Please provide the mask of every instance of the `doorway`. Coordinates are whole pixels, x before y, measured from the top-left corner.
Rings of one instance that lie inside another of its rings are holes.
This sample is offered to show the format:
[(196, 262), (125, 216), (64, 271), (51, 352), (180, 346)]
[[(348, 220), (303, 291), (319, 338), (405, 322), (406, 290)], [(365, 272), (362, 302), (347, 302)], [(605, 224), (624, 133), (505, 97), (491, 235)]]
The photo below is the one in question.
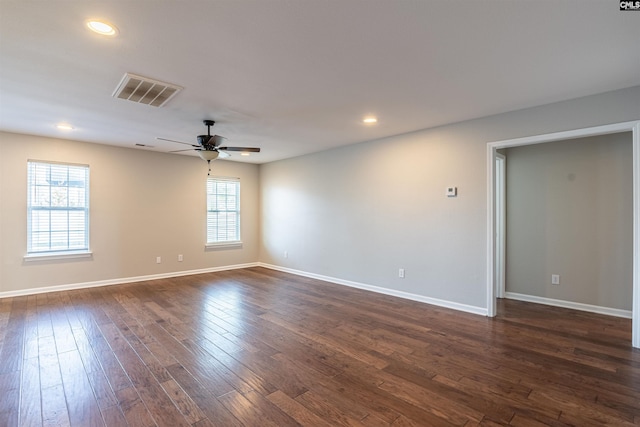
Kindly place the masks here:
[(595, 127), (495, 142), (487, 144), (487, 205), (488, 209), (487, 222), (487, 275), (486, 279), (487, 293), (487, 315), (493, 318), (496, 314), (496, 299), (504, 290), (504, 245), (499, 242), (497, 236), (504, 218), (501, 213), (498, 186), (500, 179), (500, 168), (504, 165), (503, 160), (499, 160), (497, 150), (503, 148), (552, 142), (584, 137), (627, 132), (631, 132), (632, 138), (633, 168), (633, 274), (632, 331), (632, 343), (634, 347), (640, 348), (640, 121), (629, 122)]

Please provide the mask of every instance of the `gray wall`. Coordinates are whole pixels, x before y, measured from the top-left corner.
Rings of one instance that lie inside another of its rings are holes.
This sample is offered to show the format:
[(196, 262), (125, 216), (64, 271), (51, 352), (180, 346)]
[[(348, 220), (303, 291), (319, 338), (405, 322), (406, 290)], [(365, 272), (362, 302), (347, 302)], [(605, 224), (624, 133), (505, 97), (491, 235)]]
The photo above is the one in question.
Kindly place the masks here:
[[(486, 142), (639, 119), (640, 115), (640, 87), (627, 89), (378, 140), (260, 166), (222, 161), (214, 163), (214, 174), (242, 178), (243, 249), (204, 251), (204, 233), (206, 164), (198, 158), (0, 132), (0, 292), (201, 269), (260, 261), (294, 269), (485, 308), (486, 220)], [(26, 159), (82, 163), (91, 165), (91, 246), (95, 256), (89, 261), (23, 263), (26, 247)], [(445, 198), (445, 187), (458, 185), (458, 198)], [(397, 278), (398, 267), (406, 269), (406, 279)], [(186, 261), (178, 264), (176, 255), (183, 252)], [(163, 256), (163, 264), (155, 264), (155, 256)]]
[[(507, 214), (506, 291), (626, 310), (632, 310), (632, 234), (633, 230), (632, 181), (632, 135), (628, 132), (566, 141), (511, 148), (507, 149), (507, 183), (506, 200)], [(560, 286), (551, 284), (551, 274), (559, 274), (561, 278)]]
[[(627, 89), (416, 132), (263, 165), (260, 170), (262, 214), (260, 260), (269, 264), (478, 307), (486, 307), (486, 146), (489, 142), (640, 119), (640, 86)], [(458, 198), (445, 198), (446, 186), (458, 186)], [(406, 278), (398, 278), (398, 268), (406, 268)]]
[[(0, 132), (0, 288), (0, 292), (17, 291), (56, 285), (65, 285), (185, 271), (256, 262), (258, 255), (259, 227), (258, 166), (228, 161), (214, 161), (212, 175), (239, 177), (241, 181), (242, 237), (245, 245), (239, 249), (205, 251), (206, 186), (207, 166), (200, 158), (64, 140)], [(89, 260), (43, 261), (25, 263), (22, 258), (26, 253), (26, 231), (27, 159), (86, 164), (90, 165), (90, 245), (94, 257)], [(184, 254), (184, 262), (177, 262), (177, 254)], [(156, 264), (156, 256), (162, 256), (163, 263)]]

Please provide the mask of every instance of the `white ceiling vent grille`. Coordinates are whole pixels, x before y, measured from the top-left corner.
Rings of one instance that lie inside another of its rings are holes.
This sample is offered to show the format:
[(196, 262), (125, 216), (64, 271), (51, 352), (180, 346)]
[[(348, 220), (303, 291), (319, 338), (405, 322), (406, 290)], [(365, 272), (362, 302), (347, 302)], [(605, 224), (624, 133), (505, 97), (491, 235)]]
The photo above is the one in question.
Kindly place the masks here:
[(129, 73), (126, 73), (114, 92), (112, 96), (118, 98), (127, 100), (156, 107), (161, 107), (164, 105), (183, 88), (179, 86)]

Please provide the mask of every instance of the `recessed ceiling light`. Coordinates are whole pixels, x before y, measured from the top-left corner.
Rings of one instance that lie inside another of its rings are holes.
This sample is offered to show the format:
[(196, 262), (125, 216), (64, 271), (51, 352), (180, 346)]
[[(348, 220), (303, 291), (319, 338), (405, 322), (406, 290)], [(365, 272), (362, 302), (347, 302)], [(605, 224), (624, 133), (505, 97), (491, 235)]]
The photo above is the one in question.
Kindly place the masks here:
[(248, 152), (241, 152), (240, 155), (243, 156), (250, 156), (250, 153)]
[(377, 118), (373, 117), (367, 117), (363, 119), (363, 123), (368, 124), (374, 124), (378, 122)]
[(59, 123), (61, 124), (57, 124), (56, 127), (61, 130), (72, 130), (75, 128), (69, 124), (65, 123)]
[(86, 20), (86, 24), (89, 29), (99, 34), (108, 36), (112, 36), (116, 35), (118, 31), (116, 27), (113, 25), (104, 21), (96, 20)]

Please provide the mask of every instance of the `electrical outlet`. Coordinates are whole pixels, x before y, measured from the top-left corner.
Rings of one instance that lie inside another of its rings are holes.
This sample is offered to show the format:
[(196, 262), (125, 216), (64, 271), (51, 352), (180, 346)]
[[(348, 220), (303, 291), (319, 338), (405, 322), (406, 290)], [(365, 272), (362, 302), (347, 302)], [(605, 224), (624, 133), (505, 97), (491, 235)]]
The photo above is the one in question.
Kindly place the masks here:
[(161, 257), (159, 256), (157, 257), (156, 258), (156, 263), (159, 264), (161, 263)]
[(404, 278), (405, 276), (405, 270), (404, 268), (400, 268), (398, 271), (398, 277), (400, 278)]
[(554, 274), (552, 274), (551, 279), (551, 284), (554, 285), (560, 285), (560, 275)]
[(183, 260), (183, 254), (179, 254), (178, 257), (178, 262), (182, 262)]

